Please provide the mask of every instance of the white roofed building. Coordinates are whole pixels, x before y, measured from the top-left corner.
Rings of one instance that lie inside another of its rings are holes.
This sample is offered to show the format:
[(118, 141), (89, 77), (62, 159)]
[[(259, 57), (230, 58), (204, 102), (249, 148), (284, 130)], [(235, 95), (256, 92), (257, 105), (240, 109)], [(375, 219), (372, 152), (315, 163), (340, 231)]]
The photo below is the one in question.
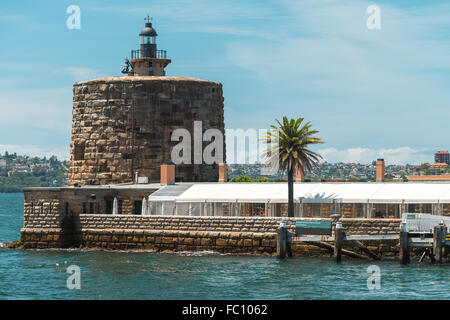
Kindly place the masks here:
[[(436, 215), (450, 215), (450, 183), (372, 183), (368, 182), (342, 183), (303, 183), (294, 184), (295, 217), (329, 217), (336, 214), (348, 218), (400, 218), (402, 213), (409, 212), (428, 213)], [(287, 183), (183, 183), (163, 187), (148, 197), (151, 215), (207, 216), (287, 216), (288, 191)]]

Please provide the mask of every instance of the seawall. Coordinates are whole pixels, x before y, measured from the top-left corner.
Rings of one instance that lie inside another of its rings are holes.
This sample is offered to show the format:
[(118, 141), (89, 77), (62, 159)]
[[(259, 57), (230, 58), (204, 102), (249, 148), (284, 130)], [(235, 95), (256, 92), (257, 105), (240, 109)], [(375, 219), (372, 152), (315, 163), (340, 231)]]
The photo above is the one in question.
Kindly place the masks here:
[[(142, 250), (156, 252), (199, 251), (212, 251), (219, 253), (265, 255), (276, 255), (276, 236), (281, 221), (286, 221), (289, 232), (295, 233), (295, 221), (300, 220), (331, 220), (329, 219), (270, 217), (214, 217), (170, 216), (155, 216), (66, 213), (57, 199), (36, 205), (25, 204), (24, 222), (19, 243), (13, 246), (23, 248), (82, 248), (114, 250)], [(347, 234), (398, 234), (399, 219), (340, 219)], [(394, 256), (398, 254), (398, 241), (392, 240), (364, 242), (370, 249), (381, 256)], [(331, 256), (329, 250), (303, 243), (292, 245), (293, 255), (308, 256)], [(360, 253), (359, 249), (348, 243), (344, 247)]]

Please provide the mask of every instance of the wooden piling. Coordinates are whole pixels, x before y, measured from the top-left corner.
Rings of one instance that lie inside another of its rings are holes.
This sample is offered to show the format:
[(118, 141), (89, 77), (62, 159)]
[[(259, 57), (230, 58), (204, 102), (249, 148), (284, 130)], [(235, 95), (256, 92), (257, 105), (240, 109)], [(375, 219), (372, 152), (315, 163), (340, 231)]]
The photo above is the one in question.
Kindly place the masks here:
[(400, 253), (399, 251), (400, 259), (400, 264), (404, 265), (409, 264), (410, 260), (410, 254), (409, 241), (408, 234), (403, 228), (400, 232)]
[(426, 248), (421, 255), (420, 260), (419, 258), (419, 263), (423, 263), (422, 262), (424, 258), (427, 253), (427, 252)]
[(291, 236), (288, 231), (286, 227), (285, 229), (286, 235), (286, 253), (288, 258), (292, 258), (291, 241), (292, 240)]
[(282, 259), (284, 259), (286, 256), (287, 237), (286, 227), (284, 226), (280, 226), (279, 230), (278, 228), (277, 241), (277, 258)]
[(356, 246), (357, 246), (365, 253), (370, 257), (375, 260), (381, 260), (381, 258), (371, 250), (367, 248), (364, 244), (357, 240), (354, 241), (354, 242)]
[(443, 242), (443, 236), (445, 236), (445, 232), (444, 227), (443, 225), (439, 225), (434, 227), (433, 240), (433, 255), (434, 253), (435, 262), (440, 263), (442, 263), (443, 253), (443, 247), (444, 249)]
[(335, 228), (335, 236), (334, 255), (334, 259), (336, 263), (340, 263), (341, 261), (342, 251), (342, 247), (344, 232), (342, 228)]

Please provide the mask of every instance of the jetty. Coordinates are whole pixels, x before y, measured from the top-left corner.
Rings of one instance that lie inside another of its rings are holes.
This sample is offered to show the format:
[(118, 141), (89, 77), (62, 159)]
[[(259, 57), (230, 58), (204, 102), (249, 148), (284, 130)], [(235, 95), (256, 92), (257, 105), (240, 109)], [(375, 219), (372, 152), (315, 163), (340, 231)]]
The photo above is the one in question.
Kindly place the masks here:
[[(291, 234), (287, 229), (285, 222), (281, 222), (277, 237), (277, 257), (281, 259), (292, 256), (292, 251), (291, 247), (298, 243), (308, 244), (329, 250), (337, 264), (341, 261), (343, 254), (351, 258), (381, 260), (380, 256), (363, 243), (365, 241), (377, 241), (382, 242), (388, 240), (392, 240), (399, 241), (399, 259), (401, 264), (406, 264), (410, 263), (410, 254), (413, 250), (419, 258), (420, 264), (427, 255), (432, 263), (439, 263), (448, 262), (448, 252), (450, 252), (450, 217), (440, 217), (429, 214), (403, 213), (399, 234), (372, 235), (350, 235), (346, 233), (342, 226), (342, 222), (336, 222), (334, 230), (330, 221), (296, 221), (295, 234)], [(349, 244), (363, 252), (365, 255), (343, 248), (344, 243)]]

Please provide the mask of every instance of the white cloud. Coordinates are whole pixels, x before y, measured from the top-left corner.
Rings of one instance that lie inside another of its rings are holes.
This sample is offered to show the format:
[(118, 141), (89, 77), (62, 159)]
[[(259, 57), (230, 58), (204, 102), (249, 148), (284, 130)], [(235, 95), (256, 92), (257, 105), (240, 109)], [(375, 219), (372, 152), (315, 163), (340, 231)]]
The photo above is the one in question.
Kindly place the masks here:
[(316, 151), (323, 156), (324, 161), (332, 163), (338, 162), (351, 163), (358, 163), (367, 164), (379, 158), (383, 158), (387, 164), (416, 164), (429, 163), (433, 161), (433, 156), (432, 152), (426, 153), (427, 149), (416, 149), (409, 147), (402, 147), (390, 149), (374, 149), (359, 147), (356, 148), (340, 149), (332, 148), (320, 149)]
[(65, 148), (57, 148), (45, 147), (33, 145), (8, 145), (0, 144), (0, 154), (4, 154), (7, 150), (9, 154), (16, 153), (19, 155), (37, 156), (41, 157), (45, 156), (48, 158), (54, 155), (60, 160), (67, 160), (70, 158), (69, 151), (69, 147)]

